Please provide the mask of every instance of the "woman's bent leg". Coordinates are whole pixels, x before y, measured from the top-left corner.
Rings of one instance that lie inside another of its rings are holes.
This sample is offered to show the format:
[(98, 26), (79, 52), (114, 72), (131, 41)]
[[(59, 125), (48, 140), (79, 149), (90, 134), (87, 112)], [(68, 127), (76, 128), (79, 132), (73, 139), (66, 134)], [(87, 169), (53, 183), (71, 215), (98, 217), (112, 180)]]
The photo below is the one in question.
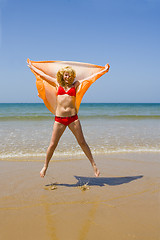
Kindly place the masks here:
[(75, 121), (69, 125), (69, 128), (72, 132), (76, 138), (83, 151), (87, 157), (90, 161), (94, 171), (96, 177), (98, 177), (100, 173), (100, 172), (96, 166), (96, 164), (94, 160), (90, 149), (88, 145), (85, 140), (82, 130), (81, 125), (79, 120), (77, 120)]
[(43, 177), (45, 176), (48, 166), (50, 160), (57, 146), (61, 136), (62, 136), (63, 133), (66, 128), (67, 127), (62, 124), (55, 121), (54, 123), (52, 135), (51, 139), (50, 144), (47, 150), (45, 162), (44, 166), (40, 172), (40, 176)]

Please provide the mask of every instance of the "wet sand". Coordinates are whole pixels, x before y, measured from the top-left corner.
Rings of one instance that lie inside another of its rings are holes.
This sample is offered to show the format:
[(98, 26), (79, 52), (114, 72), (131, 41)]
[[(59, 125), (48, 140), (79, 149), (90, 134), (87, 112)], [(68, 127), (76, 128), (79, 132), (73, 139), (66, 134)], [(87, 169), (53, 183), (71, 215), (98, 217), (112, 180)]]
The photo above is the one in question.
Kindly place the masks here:
[(97, 164), (101, 171), (101, 176), (95, 179), (89, 161), (85, 158), (74, 161), (51, 161), (49, 169), (45, 178), (41, 180), (39, 173), (43, 164), (42, 162), (22, 161), (0, 161), (0, 167), (1, 171), (0, 178), (1, 183), (0, 188), (0, 239), (7, 240), (13, 239), (34, 240), (32, 239), (45, 240), (93, 240), (98, 239), (103, 240), (128, 240), (132, 239), (143, 240), (160, 240), (160, 177), (159, 173), (160, 165), (160, 154), (113, 154), (102, 156), (94, 156)]

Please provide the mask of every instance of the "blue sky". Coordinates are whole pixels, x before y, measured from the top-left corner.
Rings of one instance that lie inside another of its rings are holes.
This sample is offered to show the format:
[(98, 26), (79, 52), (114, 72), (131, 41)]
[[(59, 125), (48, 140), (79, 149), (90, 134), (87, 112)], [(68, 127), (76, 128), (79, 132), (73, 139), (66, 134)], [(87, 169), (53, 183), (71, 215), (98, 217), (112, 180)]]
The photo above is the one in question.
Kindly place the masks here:
[(30, 71), (26, 64), (26, 60), (28, 57), (32, 60), (38, 61), (45, 60), (64, 60), (86, 62), (100, 65), (111, 64), (110, 72), (105, 75), (92, 85), (84, 97), (83, 102), (106, 102), (111, 103), (136, 102), (160, 102), (160, 76), (159, 72), (160, 56), (160, 0), (62, 0), (30, 0), (26, 1), (18, 0), (0, 0), (0, 102), (41, 102), (37, 95), (34, 75)]

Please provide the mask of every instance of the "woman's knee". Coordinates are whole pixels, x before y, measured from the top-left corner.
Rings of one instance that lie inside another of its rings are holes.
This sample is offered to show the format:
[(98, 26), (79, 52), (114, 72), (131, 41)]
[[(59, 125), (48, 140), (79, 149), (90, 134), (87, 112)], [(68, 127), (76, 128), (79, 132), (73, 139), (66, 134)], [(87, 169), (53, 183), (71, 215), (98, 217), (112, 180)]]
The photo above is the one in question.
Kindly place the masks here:
[(49, 146), (49, 150), (54, 151), (57, 146), (58, 143), (54, 142), (51, 142)]
[(79, 145), (82, 147), (88, 146), (87, 145), (87, 144), (85, 140), (86, 139), (81, 139), (79, 140), (78, 141)]

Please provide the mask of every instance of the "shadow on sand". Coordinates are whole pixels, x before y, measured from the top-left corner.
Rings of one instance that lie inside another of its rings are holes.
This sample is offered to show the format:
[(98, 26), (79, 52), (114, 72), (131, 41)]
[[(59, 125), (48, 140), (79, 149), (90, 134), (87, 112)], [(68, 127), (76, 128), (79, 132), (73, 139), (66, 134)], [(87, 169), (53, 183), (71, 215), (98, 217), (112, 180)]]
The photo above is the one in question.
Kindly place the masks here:
[(77, 183), (73, 184), (61, 183), (54, 183), (48, 184), (45, 186), (50, 186), (54, 185), (59, 186), (72, 187), (76, 187), (85, 185), (85, 184), (89, 186), (99, 186), (101, 187), (107, 185), (114, 186), (129, 183), (132, 181), (139, 179), (143, 177), (143, 175), (138, 175), (140, 176), (135, 176), (117, 177), (113, 177), (109, 178), (101, 177), (95, 178), (97, 177), (89, 177), (77, 176), (73, 176), (77, 179)]

